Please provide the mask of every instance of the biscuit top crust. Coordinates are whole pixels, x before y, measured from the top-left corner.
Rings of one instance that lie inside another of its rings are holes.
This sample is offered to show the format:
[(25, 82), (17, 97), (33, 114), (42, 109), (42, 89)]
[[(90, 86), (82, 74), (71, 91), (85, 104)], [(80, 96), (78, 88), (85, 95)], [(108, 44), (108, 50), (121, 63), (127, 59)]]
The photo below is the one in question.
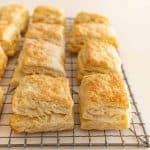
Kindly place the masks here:
[(26, 37), (31, 38), (43, 38), (48, 40), (50, 38), (57, 40), (63, 40), (64, 36), (64, 27), (62, 25), (52, 24), (41, 23), (37, 22), (39, 23), (34, 23), (30, 24), (30, 25), (26, 34)]
[(36, 7), (32, 16), (32, 22), (42, 22), (47, 23), (60, 24), (64, 25), (65, 23), (65, 19), (63, 10), (60, 10), (62, 9), (52, 7), (46, 6), (41, 5), (41, 6)]
[(53, 66), (59, 69), (59, 68), (62, 69), (63, 59), (62, 60), (63, 53), (63, 49), (59, 46), (53, 44), (43, 40), (30, 39), (26, 39), (24, 43), (23, 51), (25, 56), (23, 58), (22, 63), (23, 65), (36, 66), (43, 66), (48, 67)]
[(98, 37), (105, 35), (111, 35), (116, 36), (116, 34), (112, 27), (110, 26), (108, 27), (103, 24), (91, 23), (87, 23), (89, 24), (80, 24), (74, 25), (72, 29), (71, 36), (73, 35), (74, 36), (85, 36), (89, 37), (93, 36)]
[(3, 6), (0, 11), (1, 12), (0, 17), (1, 20), (5, 20), (5, 19), (9, 21), (10, 22), (12, 22), (14, 20), (20, 20), (22, 16), (23, 18), (24, 14), (29, 15), (28, 11), (24, 5), (20, 4), (9, 4), (11, 5)]
[[(92, 66), (91, 65), (96, 67), (97, 66), (103, 67), (106, 68), (114, 68), (114, 64), (115, 63), (118, 64), (121, 64), (121, 62), (116, 50), (111, 44), (97, 40), (93, 39), (89, 39), (91, 40), (87, 40), (81, 51), (79, 52), (82, 57), (83, 63), (88, 66)], [(113, 64), (112, 62), (113, 62), (114, 62)]]
[(110, 25), (111, 24), (109, 19), (106, 17), (102, 15), (93, 13), (83, 12), (79, 12), (81, 13), (78, 13), (74, 21), (74, 24), (89, 23), (93, 22), (97, 23), (101, 23), (106, 25)]
[(50, 101), (55, 103), (58, 105), (62, 105), (62, 106), (70, 108), (73, 104), (73, 103), (70, 92), (69, 86), (69, 82), (67, 78), (60, 77), (56, 78), (44, 75), (28, 75), (30, 76), (25, 76), (17, 88), (13, 96), (13, 101), (15, 101), (15, 99), (31, 99), (35, 101)]
[(97, 103), (97, 105), (101, 105), (115, 107), (125, 108), (129, 108), (129, 100), (127, 88), (124, 82), (124, 81), (120, 75), (116, 73), (112, 73), (108, 74), (97, 74), (86, 76), (83, 78), (80, 89), (80, 100), (83, 101), (87, 101), (87, 104), (94, 105), (96, 105), (93, 103)]

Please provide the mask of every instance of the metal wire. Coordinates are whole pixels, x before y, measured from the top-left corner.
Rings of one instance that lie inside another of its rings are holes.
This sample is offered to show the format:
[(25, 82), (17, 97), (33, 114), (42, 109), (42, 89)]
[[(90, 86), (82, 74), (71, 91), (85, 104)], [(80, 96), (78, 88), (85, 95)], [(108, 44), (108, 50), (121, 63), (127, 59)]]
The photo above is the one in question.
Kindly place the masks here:
[[(0, 84), (5, 91), (5, 99), (3, 108), (0, 114), (0, 147), (35, 147), (42, 146), (40, 147), (53, 146), (59, 147), (62, 146), (90, 146), (88, 147), (97, 146), (107, 147), (116, 146), (125, 147), (130, 146), (145, 147), (149, 147), (149, 137), (146, 131), (145, 126), (143, 122), (137, 106), (134, 96), (132, 92), (126, 76), (124, 69), (122, 65), (122, 71), (124, 75), (125, 82), (126, 82), (128, 87), (131, 99), (132, 111), (132, 120), (130, 129), (125, 130), (121, 131), (122, 130), (116, 131), (84, 131), (80, 130), (79, 113), (75, 107), (75, 128), (71, 131), (57, 132), (53, 132), (33, 134), (17, 134), (10, 130), (9, 123), (9, 118), (11, 114), (10, 110), (11, 108), (11, 102), (10, 98), (14, 91), (9, 87), (9, 83), (12, 77), (13, 72), (15, 67), (17, 56), (9, 60), (9, 63), (4, 77)], [(76, 55), (70, 54), (67, 50), (66, 55), (67, 58), (66, 63), (66, 69), (68, 77), (70, 80), (70, 84), (72, 92), (72, 96), (74, 100), (75, 106), (78, 107), (78, 103), (77, 101), (78, 95), (77, 91), (79, 84), (76, 80)], [(72, 18), (68, 18), (68, 27), (70, 27), (72, 23)]]

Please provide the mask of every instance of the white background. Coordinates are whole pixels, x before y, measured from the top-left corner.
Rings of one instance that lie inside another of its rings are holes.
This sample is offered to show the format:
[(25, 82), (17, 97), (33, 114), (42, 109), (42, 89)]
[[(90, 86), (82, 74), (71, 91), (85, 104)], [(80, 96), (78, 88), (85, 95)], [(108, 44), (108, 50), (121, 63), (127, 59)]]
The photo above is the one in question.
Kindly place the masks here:
[(29, 8), (32, 13), (32, 9), (39, 4), (44, 4), (59, 7), (65, 10), (66, 16), (69, 17), (75, 16), (77, 12), (82, 11), (87, 11), (91, 12), (102, 13), (109, 17), (112, 21), (114, 27), (117, 32), (120, 45), (119, 49), (123, 63), (129, 79), (132, 89), (133, 90), (139, 106), (140, 112), (141, 112), (147, 127), (148, 132), (150, 135), (150, 0), (0, 0), (0, 5), (17, 2), (21, 3), (22, 2)]

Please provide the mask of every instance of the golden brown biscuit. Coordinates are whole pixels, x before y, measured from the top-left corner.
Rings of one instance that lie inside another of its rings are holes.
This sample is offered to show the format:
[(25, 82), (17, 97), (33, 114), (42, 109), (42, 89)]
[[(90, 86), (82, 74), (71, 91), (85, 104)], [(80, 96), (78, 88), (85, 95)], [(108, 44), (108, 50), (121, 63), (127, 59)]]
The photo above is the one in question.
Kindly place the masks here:
[(48, 42), (42, 40), (30, 39), (26, 39), (24, 43), (23, 51), (21, 53), (18, 59), (18, 63), (13, 74), (10, 84), (13, 87), (17, 87), (19, 83), (25, 75), (32, 74), (47, 74), (54, 77), (63, 76), (65, 76), (64, 63), (64, 50), (60, 47), (52, 44)]
[(99, 41), (92, 39), (91, 40), (87, 40), (87, 41), (80, 52), (79, 52), (77, 64), (77, 77), (80, 81), (83, 77), (84, 76), (97, 73), (102, 73), (117, 72), (121, 73), (121, 61), (117, 52), (115, 48), (111, 45), (107, 43)]
[(19, 50), (20, 34), (17, 28), (14, 24), (10, 24), (6, 21), (0, 21), (0, 41), (1, 45), (5, 52), (7, 56), (12, 56)]
[[(51, 131), (61, 130), (72, 129), (73, 127), (73, 101), (71, 97), (69, 86), (69, 82), (67, 78), (60, 77), (56, 78), (44, 75), (28, 75), (30, 76), (25, 76), (22, 81), (17, 88), (12, 98), (12, 109), (14, 114), (11, 118), (10, 124), (13, 129), (19, 132), (25, 132), (23, 131), (30, 132)], [(29, 123), (22, 125), (27, 121), (31, 122)]]
[(64, 31), (65, 33), (64, 28), (62, 25), (53, 24), (39, 23), (33, 23), (31, 24), (30, 25), (26, 34), (26, 38), (28, 38), (41, 39), (46, 40), (57, 45), (64, 46), (65, 46), (65, 43), (64, 38), (65, 40)]
[(102, 15), (93, 13), (84, 12), (80, 12), (80, 14), (79, 12), (74, 20), (74, 24), (90, 23), (99, 23), (107, 25), (110, 25), (111, 24), (109, 19), (106, 17)]
[(3, 101), (4, 93), (1, 87), (0, 88), (0, 112), (1, 110), (3, 105)]
[(30, 39), (26, 39), (24, 43), (23, 49), (24, 53), (24, 57), (22, 59), (22, 71), (26, 74), (35, 74), (33, 73), (42, 74), (48, 74), (55, 77), (61, 76), (65, 76), (64, 63), (64, 50), (62, 47), (58, 46), (55, 45), (46, 41), (42, 40)]
[(3, 77), (7, 64), (8, 59), (3, 50), (1, 46), (0, 47), (0, 79)]
[(80, 24), (74, 25), (70, 34), (70, 38), (69, 42), (68, 47), (71, 52), (79, 52), (84, 44), (86, 43), (88, 39), (91, 39), (100, 40), (107, 43), (111, 44), (115, 47), (117, 48), (118, 46), (118, 44), (115, 31), (113, 30), (111, 26), (107, 26), (103, 24), (93, 23), (87, 23), (83, 24)]
[(81, 128), (90, 130), (93, 129), (99, 130), (110, 129), (124, 129), (129, 128), (130, 122), (130, 105), (128, 93), (127, 88), (122, 77), (118, 74), (114, 73), (109, 73), (111, 74), (97, 74), (86, 76), (83, 79), (80, 87), (79, 96), (80, 114)]
[(45, 6), (39, 6), (35, 8), (32, 18), (32, 22), (39, 22), (43, 23), (56, 24), (65, 25), (65, 20), (64, 13), (61, 9)]
[(17, 88), (12, 98), (12, 107), (13, 113), (26, 116), (33, 117), (42, 116), (46, 114), (49, 115), (53, 113), (67, 114), (71, 112), (72, 112), (72, 110), (73, 102), (71, 98), (69, 86), (69, 82), (67, 78), (60, 77), (56, 78), (44, 75), (29, 75), (24, 77), (22, 81)]
[(24, 5), (20, 4), (10, 4), (6, 6), (4, 6), (1, 8), (1, 12), (0, 19), (2, 20), (9, 21), (7, 22), (12, 23), (16, 25), (17, 26), (17, 30), (18, 29), (22, 32), (24, 32), (27, 26), (29, 19), (29, 15), (28, 11), (25, 7)]

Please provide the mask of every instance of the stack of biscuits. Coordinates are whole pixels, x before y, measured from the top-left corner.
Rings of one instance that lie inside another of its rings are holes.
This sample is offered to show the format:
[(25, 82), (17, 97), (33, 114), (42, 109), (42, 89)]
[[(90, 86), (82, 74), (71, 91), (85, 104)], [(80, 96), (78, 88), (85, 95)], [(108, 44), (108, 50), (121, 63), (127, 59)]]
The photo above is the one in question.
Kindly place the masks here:
[(18, 132), (30, 132), (28, 133), (39, 132), (54, 131), (67, 130), (72, 129), (74, 124), (73, 117), (73, 101), (71, 97), (68, 79), (65, 77), (66, 73), (64, 68), (65, 58), (65, 34), (66, 22), (63, 11), (59, 9), (46, 6), (37, 6), (34, 11), (27, 32), (25, 36), (25, 40), (23, 44), (23, 48), (19, 57), (17, 65), (11, 82), (11, 86), (17, 87), (14, 94), (12, 98), (12, 108), (13, 114), (10, 119), (10, 125), (12, 129)]
[[(25, 30), (26, 30), (29, 18), (29, 15), (27, 10), (24, 5), (18, 4), (8, 4), (10, 5), (0, 7), (0, 81), (4, 75), (8, 60), (8, 57), (13, 56), (14, 56), (19, 49), (19, 44), (21, 37), (21, 33), (25, 32)], [(3, 91), (4, 90), (0, 89), (0, 110), (2, 107)]]
[(121, 69), (121, 61), (119, 57), (117, 52), (118, 44), (116, 35), (108, 18), (104, 16), (96, 14), (84, 12), (80, 12), (77, 16), (74, 21), (72, 29), (70, 35), (69, 48), (71, 52), (78, 53), (77, 68), (77, 78), (81, 83), (79, 91), (79, 104), (80, 116), (81, 128), (89, 130), (94, 129), (100, 130), (111, 129), (124, 129), (129, 127), (130, 123), (130, 106), (129, 97), (126, 85), (124, 81)]
[(26, 30), (29, 18), (29, 15), (27, 10), (24, 5), (18, 4), (8, 4), (10, 5), (0, 7), (0, 77), (1, 79), (4, 74), (7, 63), (7, 59), (8, 60), (7, 56), (14, 56), (19, 49), (20, 35), (20, 34)]

